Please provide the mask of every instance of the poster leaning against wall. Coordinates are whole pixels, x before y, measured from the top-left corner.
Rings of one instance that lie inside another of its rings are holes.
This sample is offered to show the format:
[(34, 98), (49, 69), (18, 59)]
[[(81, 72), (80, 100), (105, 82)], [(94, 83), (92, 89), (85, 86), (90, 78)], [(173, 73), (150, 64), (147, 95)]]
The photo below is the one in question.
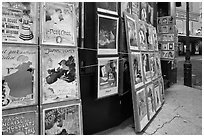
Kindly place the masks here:
[(41, 98), (43, 104), (47, 103), (56, 102), (60, 101), (67, 100), (79, 99), (80, 95), (79, 88), (79, 84), (78, 63), (78, 59), (77, 50), (74, 48), (64, 48), (66, 47), (57, 48), (45, 46), (44, 45), (41, 49), (41, 69), (42, 67), (41, 76), (41, 84), (42, 82), (41, 90), (42, 90), (41, 94), (42, 98)]
[(37, 27), (38, 21), (37, 23), (37, 18), (39, 14), (37, 12), (37, 8), (38, 4), (35, 2), (2, 2), (2, 42), (11, 43), (20, 43), (31, 44), (35, 44), (37, 43), (37, 39), (38, 35), (36, 34), (38, 25)]
[(102, 98), (108, 96), (113, 95), (118, 93), (118, 76), (119, 70), (118, 72), (119, 67), (118, 57), (110, 57), (108, 58), (98, 58), (98, 91), (97, 98)]
[(37, 103), (37, 72), (38, 74), (37, 65), (37, 47), (31, 46), (23, 46), (25, 47), (20, 46), (12, 45), (14, 46), (4, 44), (2, 47), (2, 109), (6, 109), (7, 108), (23, 106), (32, 105), (36, 103)]
[(42, 31), (41, 40), (41, 44), (52, 45), (71, 46), (76, 46), (76, 22), (75, 7), (74, 3), (62, 2), (57, 2), (59, 3), (53, 2), (47, 2), (41, 4), (41, 13), (42, 17), (41, 24), (41, 33)]

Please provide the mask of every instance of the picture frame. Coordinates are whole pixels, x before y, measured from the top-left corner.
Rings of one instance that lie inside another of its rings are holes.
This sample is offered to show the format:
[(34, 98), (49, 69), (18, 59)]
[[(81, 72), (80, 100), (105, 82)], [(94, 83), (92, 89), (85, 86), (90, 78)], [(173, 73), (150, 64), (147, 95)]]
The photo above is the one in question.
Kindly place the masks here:
[(75, 4), (71, 2), (45, 2), (41, 3), (41, 34), (40, 40), (42, 45), (50, 45), (69, 46), (76, 47), (76, 41), (77, 37), (76, 32), (76, 21)]
[(151, 25), (147, 24), (146, 23), (147, 32), (146, 30), (147, 42), (147, 47), (149, 48), (146, 48), (150, 51), (154, 51), (154, 47), (153, 38), (153, 27)]
[(153, 39), (154, 51), (158, 51), (158, 40), (159, 42), (157, 34), (156, 29), (154, 26), (152, 31), (153, 35)]
[(96, 2), (97, 11), (110, 14), (117, 15), (118, 15), (118, 3), (116, 2)]
[(161, 45), (161, 50), (168, 50), (169, 48), (167, 47), (169, 47), (168, 43), (161, 43), (162, 47)]
[(158, 110), (161, 106), (162, 105), (161, 98), (160, 90), (159, 86), (159, 82), (157, 81), (155, 82), (154, 83), (154, 88), (155, 102), (155, 107), (157, 112)]
[(170, 50), (174, 50), (174, 42), (169, 42), (168, 45), (168, 49)]
[(151, 7), (148, 3), (148, 20), (151, 25), (153, 25), (153, 23), (154, 11), (153, 7)]
[(167, 41), (171, 41), (174, 42), (175, 41), (174, 38), (174, 34), (166, 34), (167, 38)]
[(2, 109), (14, 108), (19, 107), (32, 105), (37, 104), (38, 98), (38, 91), (37, 93), (38, 85), (38, 81), (37, 83), (38, 75), (38, 50), (36, 46), (28, 46), (3, 44), (2, 49)]
[(146, 29), (145, 22), (144, 21), (140, 21), (140, 19), (137, 23), (138, 25), (138, 29), (139, 35), (138, 33), (139, 40), (140, 50), (143, 51), (147, 51), (147, 41), (146, 32), (147, 30)]
[(45, 46), (44, 46), (40, 48), (41, 54), (41, 69), (42, 67), (41, 74), (41, 93), (41, 103), (44, 104), (56, 102), (59, 102), (67, 100), (67, 101), (72, 100), (79, 99), (80, 97), (79, 73), (78, 66), (78, 53), (76, 48), (59, 47)]
[(175, 25), (175, 18), (173, 16), (169, 16), (168, 19), (168, 24), (172, 24)]
[(148, 12), (147, 14), (148, 3), (146, 2), (140, 2), (140, 19), (145, 22), (147, 22), (147, 16)]
[(39, 15), (40, 14), (36, 14), (38, 9), (38, 3), (36, 2), (2, 2), (2, 42), (5, 43), (12, 43), (31, 44), (37, 44), (38, 33), (37, 32), (38, 25), (39, 23), (37, 19)]
[(118, 94), (118, 87), (119, 65), (119, 61), (118, 57), (107, 57), (105, 58), (98, 58), (98, 90), (97, 97), (98, 99), (113, 95)]
[(148, 120), (151, 120), (152, 118), (156, 113), (155, 102), (154, 87), (153, 83), (151, 83), (147, 85), (146, 88), (146, 95), (148, 110)]
[(143, 68), (142, 68), (144, 75), (144, 81), (145, 83), (149, 83), (151, 80), (151, 73), (150, 68), (149, 57), (149, 53), (141, 53), (142, 59), (142, 64)]
[(173, 25), (169, 25), (168, 28), (169, 29), (168, 32), (171, 33), (175, 33), (175, 26)]
[(164, 85), (164, 81), (162, 77), (159, 79), (159, 85), (161, 97), (159, 98), (161, 98), (161, 102), (164, 103), (165, 99), (165, 94)]
[(155, 58), (156, 70), (156, 74), (157, 76), (161, 76), (162, 75), (161, 66), (160, 55), (157, 51), (157, 53), (155, 53), (154, 60)]
[(155, 54), (153, 53), (149, 53), (149, 60), (150, 66), (151, 78), (152, 80), (157, 78), (157, 73), (156, 70), (157, 72), (156, 68), (157, 70), (156, 66), (155, 57), (154, 58)]
[(119, 18), (105, 15), (98, 14), (97, 32), (97, 51), (98, 55), (118, 54), (118, 32)]
[(74, 103), (63, 103), (63, 105), (62, 105), (43, 107), (42, 112), (42, 135), (81, 135), (83, 134), (82, 127), (82, 113), (81, 104), (78, 102)]

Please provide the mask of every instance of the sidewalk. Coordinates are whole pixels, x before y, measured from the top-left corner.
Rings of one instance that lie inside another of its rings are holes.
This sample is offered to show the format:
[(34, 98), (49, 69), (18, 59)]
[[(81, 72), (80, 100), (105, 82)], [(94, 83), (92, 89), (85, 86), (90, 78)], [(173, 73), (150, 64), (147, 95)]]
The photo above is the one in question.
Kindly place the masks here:
[[(165, 102), (163, 106), (156, 116), (146, 128), (146, 130), (142, 133), (140, 134), (145, 135), (198, 135), (202, 135), (202, 90), (200, 90), (177, 84), (175, 84), (165, 91)], [(129, 118), (120, 125), (116, 127), (110, 129), (96, 134), (97, 135), (135, 135), (134, 129), (132, 128), (133, 124), (133, 118)]]

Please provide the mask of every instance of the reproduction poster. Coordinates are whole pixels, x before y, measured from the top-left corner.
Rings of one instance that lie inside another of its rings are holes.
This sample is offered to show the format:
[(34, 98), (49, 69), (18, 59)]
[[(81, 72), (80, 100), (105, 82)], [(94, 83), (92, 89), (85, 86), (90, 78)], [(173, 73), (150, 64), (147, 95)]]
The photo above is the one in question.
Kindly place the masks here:
[(2, 48), (2, 107), (3, 109), (8, 108), (15, 107), (32, 105), (36, 103), (37, 101), (37, 90), (36, 92), (37, 86), (37, 77), (36, 79), (37, 73), (37, 47), (25, 46), (24, 47), (18, 46), (13, 46), (3, 45)]
[(116, 2), (96, 2), (97, 10), (98, 11), (106, 13), (114, 14), (117, 15), (118, 13), (118, 3)]
[(151, 78), (153, 79), (157, 78), (156, 69), (156, 64), (155, 59), (153, 51), (152, 53), (149, 53), (149, 60), (150, 66)]
[(146, 29), (145, 22), (144, 21), (140, 21), (140, 19), (137, 23), (138, 25), (138, 29), (139, 35), (138, 33), (139, 37), (138, 35), (139, 39), (140, 50), (141, 49), (143, 51), (147, 51), (147, 41), (146, 32), (147, 30)]
[(42, 36), (41, 38), (42, 44), (53, 45), (73, 46), (76, 46), (76, 19), (75, 8), (74, 3), (58, 2), (47, 2), (42, 4), (42, 11), (41, 15), (43, 16), (42, 19), (42, 26), (41, 30), (42, 32)]
[(97, 40), (98, 50), (98, 54), (117, 54), (118, 52), (118, 24), (119, 18), (103, 15), (98, 14), (98, 29)]
[(17, 113), (13, 114), (5, 115), (2, 116), (2, 135), (37, 135), (38, 133), (37, 124), (38, 126), (38, 121), (37, 116), (38, 114), (34, 111), (28, 111), (30, 112)]
[(160, 89), (159, 82), (158, 81), (154, 83), (154, 91), (155, 101), (155, 105), (156, 111), (160, 108), (162, 101), (161, 103), (161, 98)]
[(116, 94), (118, 93), (118, 76), (119, 70), (118, 72), (119, 67), (119, 64), (118, 57), (109, 57), (107, 58), (98, 58), (98, 92), (97, 97), (100, 98)]
[(131, 14), (131, 2), (121, 2), (121, 16), (123, 16), (123, 13), (126, 12), (130, 14)]
[(133, 76), (135, 88), (136, 90), (139, 86), (140, 88), (143, 84), (143, 79), (142, 66), (141, 57), (141, 53), (139, 52), (132, 52), (131, 55), (131, 60), (132, 58), (131, 64), (132, 62), (132, 67), (133, 71), (131, 72), (133, 72)]
[(42, 95), (41, 93), (42, 99), (42, 103), (48, 103), (61, 101), (65, 100), (69, 100), (78, 99), (79, 97), (79, 82), (78, 69), (77, 50), (74, 48), (58, 48), (44, 47), (42, 48), (41, 49), (41, 58), (42, 56), (41, 62), (42, 60), (41, 66), (42, 70), (41, 75), (42, 85), (41, 90), (42, 88)]
[(140, 2), (132, 2), (132, 14), (137, 16), (139, 19), (140, 15)]
[(156, 29), (154, 26), (152, 31), (153, 35), (152, 33), (153, 36), (153, 39), (154, 51), (158, 51), (158, 41)]
[(151, 80), (151, 73), (149, 59), (149, 53), (142, 53), (142, 63), (143, 69), (142, 67), (144, 74), (144, 79), (146, 83), (150, 82)]
[(125, 14), (125, 20), (126, 32), (126, 36), (128, 44), (128, 45), (130, 48), (130, 50), (139, 50), (138, 39), (138, 32), (136, 24), (137, 21), (135, 20), (139, 20), (135, 18), (137, 17), (133, 18), (134, 17), (128, 14)]
[(137, 91), (136, 95), (137, 93), (137, 105), (139, 118), (140, 126), (140, 130), (141, 130), (145, 127), (148, 122), (147, 109), (147, 105), (145, 92), (145, 88), (142, 89), (138, 91)]
[(35, 2), (2, 2), (2, 42), (21, 43), (31, 44), (35, 44), (38, 42), (36, 41), (38, 36), (36, 34), (37, 22), (37, 18), (38, 14), (36, 14), (37, 12), (37, 3)]
[(80, 104), (73, 104), (71, 105), (61, 106), (50, 108), (43, 109), (43, 135), (81, 135), (82, 133), (82, 127), (81, 108)]
[(146, 89), (147, 94), (146, 92), (147, 99), (148, 109), (148, 116), (149, 120), (153, 117), (156, 112), (155, 109), (156, 111), (155, 106), (155, 100), (154, 96), (155, 98), (154, 94), (153, 89), (154, 91), (154, 85), (152, 84), (150, 84), (146, 87), (147, 91)]

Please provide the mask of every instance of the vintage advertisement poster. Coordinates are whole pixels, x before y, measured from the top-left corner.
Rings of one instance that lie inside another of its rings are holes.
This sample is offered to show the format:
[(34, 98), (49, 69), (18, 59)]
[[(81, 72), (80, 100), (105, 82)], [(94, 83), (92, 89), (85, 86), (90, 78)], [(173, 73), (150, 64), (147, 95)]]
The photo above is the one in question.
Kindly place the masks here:
[(55, 108), (49, 108), (43, 109), (43, 135), (81, 135), (82, 133), (82, 123), (80, 104), (72, 104), (72, 105), (53, 107)]
[(154, 84), (154, 92), (155, 100), (155, 104), (156, 112), (160, 107), (162, 102), (161, 101), (161, 97), (160, 90), (159, 83), (157, 80)]
[(97, 10), (98, 11), (106, 13), (114, 14), (117, 15), (118, 13), (118, 3), (116, 2), (96, 2)]
[(138, 37), (138, 32), (136, 24), (137, 21), (135, 21), (139, 19), (136, 17), (135, 18), (132, 16), (128, 14), (125, 14), (125, 19), (126, 35), (128, 45), (130, 48), (130, 50), (139, 50)]
[(145, 127), (148, 122), (147, 109), (147, 105), (145, 92), (145, 88), (144, 88), (140, 90), (136, 93), (137, 95), (137, 105), (139, 118), (140, 124), (140, 128), (141, 130)]
[(26, 46), (22, 47), (18, 46), (13, 46), (3, 45), (2, 48), (2, 107), (3, 109), (7, 108), (23, 106), (32, 105), (38, 101), (36, 101), (37, 95), (36, 91), (37, 87), (36, 77), (37, 75), (37, 47)]
[(144, 81), (147, 83), (151, 81), (151, 73), (150, 66), (149, 53), (142, 53), (142, 64), (143, 68), (142, 69), (144, 73)]
[(118, 57), (110, 57), (108, 58), (98, 58), (98, 92), (97, 97), (100, 98), (116, 94), (118, 93), (118, 75), (119, 69), (118, 65), (119, 61), (118, 62)]
[(41, 30), (42, 32), (42, 36), (41, 38), (42, 44), (51, 45), (55, 45), (72, 46), (76, 46), (76, 21), (75, 8), (74, 3), (58, 2), (45, 2), (47, 3), (43, 3), (41, 9), (41, 15), (43, 15), (42, 20), (42, 26)]
[(155, 98), (154, 94), (153, 89), (154, 91), (154, 85), (153, 84), (149, 84), (146, 88), (147, 88), (146, 93), (147, 98), (148, 110), (148, 116), (149, 120), (153, 117), (156, 111), (154, 110), (156, 110), (155, 105), (155, 100), (154, 96)]
[(139, 86), (140, 87), (144, 84), (143, 81), (142, 65), (141, 58), (141, 53), (139, 52), (131, 52), (131, 57), (132, 61), (131, 63), (133, 71), (132, 70), (133, 74), (132, 73), (134, 81), (135, 88), (136, 90)]
[(41, 93), (42, 99), (42, 103), (48, 103), (61, 101), (66, 100), (78, 99), (79, 97), (79, 84), (78, 69), (77, 50), (74, 48), (60, 48), (43, 47), (41, 50), (42, 61), (41, 66), (42, 70), (41, 75), (42, 85), (41, 90), (42, 88), (42, 95)]
[(153, 52), (151, 53), (149, 53), (149, 60), (150, 66), (151, 78), (153, 79), (157, 78), (158, 75), (157, 75), (156, 71), (157, 67), (156, 69), (155, 57), (153, 56), (155, 56)]
[(38, 14), (36, 14), (37, 12), (37, 3), (35, 2), (2, 2), (2, 42), (18, 43), (35, 44), (37, 43), (37, 37), (38, 37), (36, 33), (37, 23), (37, 18)]
[(34, 111), (28, 111), (30, 112), (17, 113), (13, 114), (5, 115), (2, 116), (2, 135), (37, 135), (38, 133), (37, 125), (38, 125), (37, 113)]
[(146, 32), (147, 30), (146, 29), (145, 22), (143, 21), (139, 21), (137, 22), (138, 26), (138, 36), (139, 34), (138, 38), (139, 36), (139, 42), (138, 40), (140, 47), (140, 49), (143, 51), (147, 51), (147, 41)]
[(117, 54), (118, 52), (118, 24), (119, 18), (103, 15), (98, 14), (98, 31), (97, 36), (98, 54)]

